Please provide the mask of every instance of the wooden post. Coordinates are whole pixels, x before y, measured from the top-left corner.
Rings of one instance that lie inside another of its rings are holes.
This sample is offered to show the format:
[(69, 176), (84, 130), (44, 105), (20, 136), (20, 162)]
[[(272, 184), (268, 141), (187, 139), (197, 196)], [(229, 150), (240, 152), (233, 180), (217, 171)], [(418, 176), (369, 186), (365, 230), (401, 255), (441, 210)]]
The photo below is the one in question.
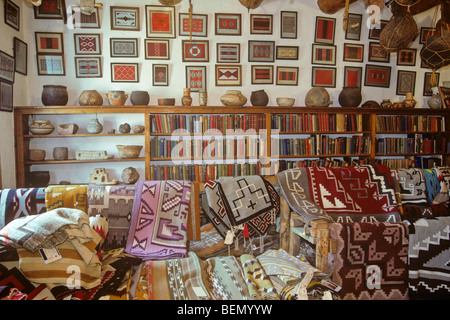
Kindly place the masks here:
[(286, 251), (287, 252), (289, 252), (289, 248), (290, 228), (290, 209), (288, 204), (286, 200), (282, 195), (280, 198), (280, 248)]

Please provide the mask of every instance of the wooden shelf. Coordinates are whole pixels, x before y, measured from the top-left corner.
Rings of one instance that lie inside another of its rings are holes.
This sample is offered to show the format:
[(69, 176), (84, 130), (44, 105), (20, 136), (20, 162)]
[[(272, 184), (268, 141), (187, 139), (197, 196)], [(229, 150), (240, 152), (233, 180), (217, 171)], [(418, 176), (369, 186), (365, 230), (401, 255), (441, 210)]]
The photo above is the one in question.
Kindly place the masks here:
[(88, 137), (105, 137), (109, 136), (113, 137), (124, 136), (143, 136), (146, 134), (144, 133), (124, 133), (104, 134), (92, 134), (86, 133), (88, 134), (79, 134), (63, 135), (51, 134), (47, 135), (43, 135), (27, 134), (22, 137), (27, 138), (34, 138), (32, 139), (39, 138), (67, 138)]
[(28, 165), (47, 164), (67, 164), (82, 163), (86, 163), (107, 162), (116, 162), (137, 161), (145, 161), (145, 160), (144, 156), (140, 158), (122, 158), (100, 159), (78, 160), (77, 159), (59, 160), (53, 160), (31, 161), (24, 161), (24, 164)]

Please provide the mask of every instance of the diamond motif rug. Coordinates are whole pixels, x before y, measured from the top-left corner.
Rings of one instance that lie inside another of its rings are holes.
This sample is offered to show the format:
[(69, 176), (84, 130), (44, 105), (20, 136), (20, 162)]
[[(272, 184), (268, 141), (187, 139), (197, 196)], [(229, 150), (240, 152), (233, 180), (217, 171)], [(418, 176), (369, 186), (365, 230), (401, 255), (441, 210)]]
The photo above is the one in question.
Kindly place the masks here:
[(45, 188), (23, 188), (19, 189), (6, 189), (0, 190), (0, 229), (7, 225), (11, 221), (24, 216), (40, 214), (46, 211), (45, 198)]

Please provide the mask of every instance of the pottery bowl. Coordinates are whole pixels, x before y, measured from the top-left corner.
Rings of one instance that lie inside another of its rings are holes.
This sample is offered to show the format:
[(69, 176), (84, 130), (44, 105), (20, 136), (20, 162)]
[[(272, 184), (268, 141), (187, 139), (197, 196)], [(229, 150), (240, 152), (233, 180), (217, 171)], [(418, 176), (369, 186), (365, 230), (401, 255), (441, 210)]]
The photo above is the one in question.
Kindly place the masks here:
[(280, 97), (276, 99), (278, 106), (283, 107), (292, 107), (294, 105), (295, 101), (295, 99), (294, 98)]
[(46, 151), (45, 150), (35, 149), (30, 149), (29, 152), (29, 159), (32, 161), (40, 161), (44, 160), (46, 155)]
[(59, 135), (63, 135), (67, 134), (68, 135), (75, 134), (78, 130), (78, 125), (74, 123), (70, 123), (66, 124), (62, 124), (57, 126), (57, 131)]
[(175, 98), (159, 98), (158, 101), (158, 105), (161, 106), (174, 106), (175, 104)]
[(144, 147), (140, 145), (116, 145), (117, 149), (118, 149), (119, 155), (122, 158), (135, 158), (139, 157), (141, 150)]

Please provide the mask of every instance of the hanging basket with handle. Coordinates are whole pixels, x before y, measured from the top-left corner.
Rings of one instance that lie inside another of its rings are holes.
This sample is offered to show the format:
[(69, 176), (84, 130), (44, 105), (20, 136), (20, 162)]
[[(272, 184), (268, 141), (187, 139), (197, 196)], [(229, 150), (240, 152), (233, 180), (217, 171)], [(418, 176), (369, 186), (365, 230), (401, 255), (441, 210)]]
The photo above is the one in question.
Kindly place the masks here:
[(417, 37), (419, 31), (416, 23), (413, 17), (410, 13), (401, 13), (394, 15), (391, 19), (383, 29), (380, 34), (380, 43), (386, 50), (391, 51), (397, 51), (404, 48), (408, 47), (413, 40)]

